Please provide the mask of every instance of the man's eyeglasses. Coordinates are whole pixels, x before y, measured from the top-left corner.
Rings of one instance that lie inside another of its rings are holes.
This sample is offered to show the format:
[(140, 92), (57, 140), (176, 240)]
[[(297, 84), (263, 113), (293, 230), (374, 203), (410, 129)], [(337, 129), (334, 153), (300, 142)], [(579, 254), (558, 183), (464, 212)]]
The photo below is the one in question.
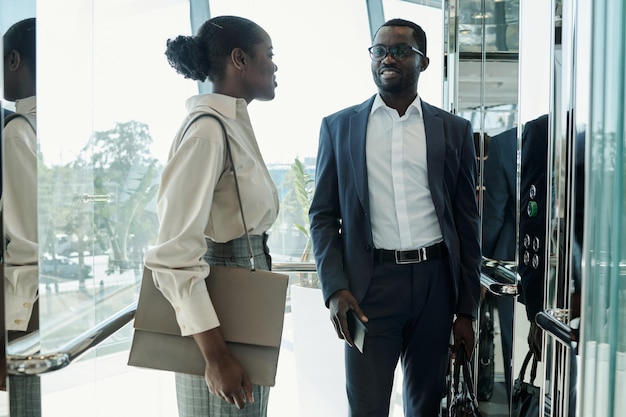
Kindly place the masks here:
[(401, 61), (405, 59), (413, 52), (414, 52), (424, 57), (424, 53), (412, 46), (407, 44), (398, 44), (387, 47), (387, 46), (381, 44), (377, 44), (372, 46), (368, 49), (370, 56), (373, 61), (379, 62), (383, 60), (387, 55), (391, 55), (392, 58), (397, 61)]

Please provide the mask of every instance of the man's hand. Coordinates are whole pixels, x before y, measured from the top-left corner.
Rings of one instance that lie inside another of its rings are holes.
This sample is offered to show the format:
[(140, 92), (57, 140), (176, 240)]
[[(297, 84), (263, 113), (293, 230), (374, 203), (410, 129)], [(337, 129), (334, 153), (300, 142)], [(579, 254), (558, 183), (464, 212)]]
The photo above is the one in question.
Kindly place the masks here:
[(465, 349), (467, 359), (471, 358), (475, 342), (475, 336), (472, 318), (462, 316), (458, 316), (454, 322), (453, 327), (454, 344), (451, 348), (451, 358), (455, 359), (458, 351), (463, 344)]
[(355, 312), (361, 321), (366, 322), (369, 320), (359, 306), (355, 298), (349, 290), (339, 290), (332, 295), (329, 301), (330, 318), (334, 326), (336, 332), (339, 338), (344, 340), (352, 347), (354, 344), (348, 329), (347, 318), (347, 311), (351, 309)]

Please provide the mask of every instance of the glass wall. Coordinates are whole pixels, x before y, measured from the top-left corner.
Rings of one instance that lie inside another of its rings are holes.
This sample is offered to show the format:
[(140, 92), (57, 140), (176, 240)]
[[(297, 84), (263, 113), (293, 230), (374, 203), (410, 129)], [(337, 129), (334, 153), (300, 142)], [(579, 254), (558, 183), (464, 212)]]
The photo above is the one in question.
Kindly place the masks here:
[[(160, 176), (173, 137), (185, 115), (185, 100), (198, 92), (198, 84), (175, 73), (163, 55), (167, 38), (192, 34), (191, 22), (198, 5), (212, 16), (230, 14), (251, 18), (265, 28), (272, 38), (278, 71), (276, 100), (251, 103), (249, 112), (264, 157), (282, 198), (280, 217), (270, 232), (270, 245), (274, 262), (311, 261), (307, 246), (307, 203), (296, 198), (297, 179), (304, 179), (308, 192), (312, 191), (319, 127), (323, 116), (367, 99), (375, 93), (367, 50), (371, 42), (366, 1), (358, 0), (287, 1), (217, 0), (204, 3), (185, 0), (160, 0), (147, 3), (137, 0), (59, 0), (52, 2), (38, 2), (36, 11), (38, 40), (37, 93), (39, 164), (38, 184), (40, 352), (62, 351), (86, 331), (137, 300), (145, 250), (155, 242), (157, 223), (155, 198)], [(127, 353), (132, 334), (130, 325), (64, 369), (41, 376), (43, 416), (176, 415), (172, 374), (126, 367)], [(311, 332), (293, 316), (292, 293), (288, 305), (277, 385), (271, 397), (270, 415), (346, 415), (343, 381), (343, 343), (335, 335), (314, 276), (293, 274), (293, 283), (310, 287), (315, 313), (306, 312), (307, 317), (320, 317), (319, 327), (329, 339), (315, 340), (312, 353), (301, 350), (306, 343), (296, 341), (299, 328)], [(385, 16), (377, 16), (380, 22), (396, 16), (416, 21), (427, 31), (431, 64), (420, 80), (420, 96), (430, 103), (441, 107), (443, 71), (443, 19), (441, 8), (399, 0), (380, 2)], [(397, 388), (392, 406), (394, 416), (402, 415), (400, 392)], [(319, 357), (337, 365), (331, 374), (317, 366)], [(1, 15), (13, 5), (3, 1)], [(334, 391), (332, 396), (325, 395), (324, 388)]]
[(586, 188), (588, 192), (585, 209), (585, 252), (582, 315), (583, 368), (582, 373), (583, 394), (580, 407), (582, 416), (622, 416), (626, 405), (626, 292), (625, 268), (626, 242), (625, 238), (626, 212), (625, 199), (626, 193), (625, 138), (624, 117), (625, 113), (624, 90), (626, 77), (624, 12), (626, 6), (620, 1), (592, 1), (593, 31), (593, 40), (589, 47), (592, 52), (591, 69), (591, 105), (586, 162), (588, 169)]

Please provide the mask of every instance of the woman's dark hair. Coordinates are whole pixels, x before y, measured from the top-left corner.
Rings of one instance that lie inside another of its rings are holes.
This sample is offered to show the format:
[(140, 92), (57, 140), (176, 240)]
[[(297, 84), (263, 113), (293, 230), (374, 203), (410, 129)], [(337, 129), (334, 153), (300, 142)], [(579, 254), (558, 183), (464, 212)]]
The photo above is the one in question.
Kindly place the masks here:
[(207, 21), (200, 27), (196, 36), (179, 36), (174, 39), (168, 39), (165, 54), (170, 65), (179, 73), (188, 78), (199, 81), (204, 81), (208, 78), (211, 81), (219, 80), (224, 76), (226, 60), (234, 48), (240, 48), (248, 54), (253, 55), (253, 46), (263, 41), (264, 30), (253, 21), (241, 17), (233, 16), (218, 16)]
[(424, 56), (427, 56), (427, 44), (426, 35), (424, 31), (420, 26), (413, 22), (407, 20), (401, 19), (395, 18), (397, 19), (392, 19), (384, 23), (381, 27), (396, 26), (407, 27), (413, 29), (413, 37), (419, 49), (423, 52)]
[(29, 18), (20, 21), (12, 25), (6, 32), (3, 37), (3, 41), (4, 55), (8, 54), (10, 51), (15, 50), (20, 54), (20, 58), (26, 62), (27, 62), (31, 70), (32, 74), (36, 74), (36, 18)]

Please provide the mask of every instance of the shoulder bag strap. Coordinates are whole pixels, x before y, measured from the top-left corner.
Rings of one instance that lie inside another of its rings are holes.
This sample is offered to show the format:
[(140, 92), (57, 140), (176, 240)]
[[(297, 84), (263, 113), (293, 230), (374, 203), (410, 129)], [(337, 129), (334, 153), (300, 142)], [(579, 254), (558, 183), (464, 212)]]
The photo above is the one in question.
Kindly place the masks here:
[(24, 119), (32, 129), (32, 130), (36, 132), (36, 129), (34, 124), (30, 117), (25, 114), (19, 113), (12, 113), (4, 118), (4, 126), (6, 127), (10, 121), (11, 121), (18, 118)]
[(210, 117), (216, 120), (220, 124), (224, 138), (228, 157), (230, 162), (231, 162), (236, 191), (239, 204), (242, 221), (246, 237), (249, 255), (251, 271), (255, 271), (255, 265), (253, 252), (250, 238), (244, 215), (242, 203), (239, 186), (234, 163), (230, 146), (230, 140), (224, 124), (220, 118), (211, 113), (202, 113), (191, 118), (185, 127), (181, 135), (181, 141), (189, 128), (194, 122), (203, 117)]

